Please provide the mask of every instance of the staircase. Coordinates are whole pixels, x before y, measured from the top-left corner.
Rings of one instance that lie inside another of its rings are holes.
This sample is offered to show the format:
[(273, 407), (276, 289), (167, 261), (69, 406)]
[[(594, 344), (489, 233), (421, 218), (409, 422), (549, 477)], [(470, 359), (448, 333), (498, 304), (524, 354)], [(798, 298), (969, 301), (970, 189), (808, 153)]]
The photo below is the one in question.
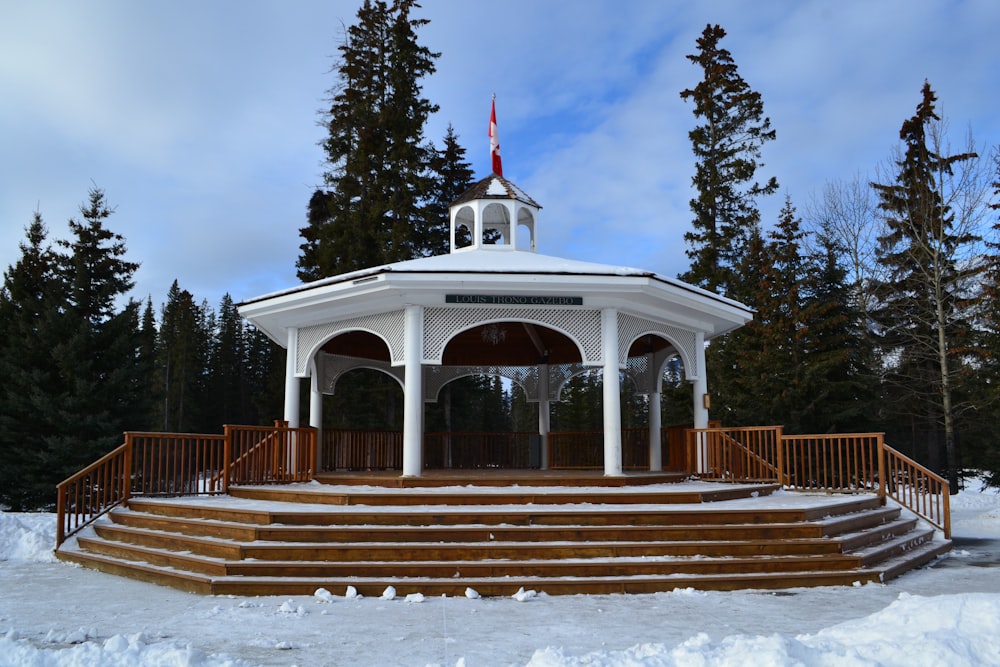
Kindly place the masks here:
[(775, 484), (666, 483), (669, 478), (648, 476), (609, 479), (581, 476), (481, 479), (477, 485), (454, 486), (454, 479), (352, 478), (353, 487), (341, 479), (274, 487), (231, 487), (229, 497), (133, 498), (59, 547), (59, 558), (99, 570), (209, 595), (310, 595), (321, 587), (340, 595), (349, 585), (365, 596), (379, 596), (391, 584), (399, 594), (463, 595), (468, 587), (485, 596), (509, 596), (523, 588), (551, 594), (649, 593), (690, 587), (707, 590), (766, 589), (883, 582), (930, 561), (951, 547), (930, 527), (872, 495), (827, 495), (780, 492)]

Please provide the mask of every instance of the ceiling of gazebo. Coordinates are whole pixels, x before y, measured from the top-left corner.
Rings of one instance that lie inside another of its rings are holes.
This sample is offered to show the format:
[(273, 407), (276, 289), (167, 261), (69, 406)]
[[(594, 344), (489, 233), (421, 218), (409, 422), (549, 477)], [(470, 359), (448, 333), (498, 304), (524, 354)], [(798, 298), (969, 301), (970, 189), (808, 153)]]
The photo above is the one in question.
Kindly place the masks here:
[[(522, 322), (510, 321), (477, 326), (460, 333), (450, 340), (443, 353), (442, 366), (532, 366), (544, 361), (553, 364), (579, 363), (582, 358), (578, 347), (569, 337), (552, 329)], [(321, 348), (328, 353), (389, 362), (390, 358), (388, 347), (379, 337), (363, 331), (353, 331), (336, 336)], [(639, 356), (671, 347), (669, 342), (659, 336), (645, 335), (632, 343), (628, 357)]]

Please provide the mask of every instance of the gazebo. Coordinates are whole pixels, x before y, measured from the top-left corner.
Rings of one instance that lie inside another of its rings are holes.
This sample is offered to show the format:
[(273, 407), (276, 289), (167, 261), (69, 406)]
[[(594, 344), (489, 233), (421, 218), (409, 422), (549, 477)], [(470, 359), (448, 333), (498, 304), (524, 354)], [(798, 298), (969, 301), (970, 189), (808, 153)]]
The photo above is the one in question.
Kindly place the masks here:
[[(495, 173), (475, 184), (450, 206), (450, 252), (341, 274), (252, 299), (238, 305), (241, 314), (287, 351), (284, 420), (298, 427), (300, 410), (299, 379), (310, 377), (309, 425), (322, 430), (322, 395), (334, 393), (339, 377), (355, 368), (375, 369), (396, 379), (403, 391), (402, 476), (419, 478), (423, 471), (423, 403), (437, 400), (439, 390), (454, 379), (475, 374), (498, 375), (520, 384), (529, 400), (538, 403), (541, 468), (547, 460), (550, 406), (568, 380), (591, 369), (603, 370), (603, 466), (605, 476), (623, 475), (620, 395), (621, 373), (628, 374), (636, 389), (649, 397), (649, 470), (661, 471), (659, 388), (667, 362), (679, 356), (685, 380), (691, 383), (694, 428), (708, 427), (709, 396), (704, 353), (706, 341), (739, 327), (752, 319), (752, 309), (731, 299), (646, 270), (566, 259), (538, 254), (540, 206), (512, 182)], [(701, 452), (690, 464), (696, 472), (702, 468)]]

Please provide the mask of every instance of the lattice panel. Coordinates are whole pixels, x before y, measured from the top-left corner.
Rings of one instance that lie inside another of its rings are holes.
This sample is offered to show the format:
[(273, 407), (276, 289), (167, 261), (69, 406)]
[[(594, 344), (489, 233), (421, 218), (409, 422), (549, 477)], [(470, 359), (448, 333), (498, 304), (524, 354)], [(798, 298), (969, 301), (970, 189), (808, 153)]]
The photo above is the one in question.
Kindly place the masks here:
[(627, 358), (629, 347), (640, 336), (649, 333), (660, 334), (672, 343), (680, 355), (684, 363), (686, 379), (690, 380), (699, 376), (698, 359), (696, 352), (696, 333), (670, 325), (636, 317), (626, 313), (618, 313), (619, 347), (618, 352), (620, 364), (624, 364)]
[(363, 368), (380, 371), (397, 380), (402, 388), (405, 375), (403, 366), (393, 366), (387, 362), (324, 353), (320, 353), (317, 365), (320, 369), (320, 391), (325, 394), (333, 395), (337, 384), (342, 376), (349, 371)]
[(444, 386), (450, 382), (459, 378), (480, 375), (502, 377), (518, 384), (523, 388), (529, 402), (536, 402), (538, 398), (538, 373), (537, 368), (524, 366), (491, 366), (487, 367), (469, 366), (427, 366), (424, 370), (424, 402), (436, 402), (439, 393)]
[(646, 355), (629, 358), (625, 372), (625, 377), (634, 385), (636, 393), (647, 395), (660, 391), (664, 375), (663, 371), (667, 360), (677, 355), (669, 349), (659, 351), (652, 356)]
[(561, 392), (566, 383), (575, 377), (589, 371), (595, 370), (594, 366), (585, 366), (579, 363), (573, 363), (569, 364), (549, 365), (549, 400), (556, 402), (561, 400)]
[(299, 329), (296, 353), (296, 373), (301, 376), (306, 374), (308, 362), (319, 346), (331, 338), (346, 331), (357, 330), (367, 331), (379, 336), (387, 342), (393, 364), (402, 364), (404, 359), (404, 311), (400, 310), (386, 313), (377, 313)]
[(484, 323), (502, 321), (515, 321), (536, 323), (560, 331), (578, 343), (583, 348), (585, 364), (601, 364), (601, 328), (600, 311), (572, 309), (563, 310), (514, 308), (427, 308), (424, 314), (424, 338), (423, 359), (425, 363), (440, 364), (448, 339), (460, 332)]

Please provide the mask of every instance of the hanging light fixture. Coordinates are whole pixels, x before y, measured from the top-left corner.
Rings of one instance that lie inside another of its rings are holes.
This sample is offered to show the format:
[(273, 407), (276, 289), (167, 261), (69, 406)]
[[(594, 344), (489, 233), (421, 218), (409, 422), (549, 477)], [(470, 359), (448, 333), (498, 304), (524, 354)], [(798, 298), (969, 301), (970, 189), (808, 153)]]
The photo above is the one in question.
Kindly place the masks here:
[(495, 346), (505, 341), (507, 333), (506, 327), (496, 324), (490, 324), (483, 327), (481, 334), (483, 342), (491, 344)]

